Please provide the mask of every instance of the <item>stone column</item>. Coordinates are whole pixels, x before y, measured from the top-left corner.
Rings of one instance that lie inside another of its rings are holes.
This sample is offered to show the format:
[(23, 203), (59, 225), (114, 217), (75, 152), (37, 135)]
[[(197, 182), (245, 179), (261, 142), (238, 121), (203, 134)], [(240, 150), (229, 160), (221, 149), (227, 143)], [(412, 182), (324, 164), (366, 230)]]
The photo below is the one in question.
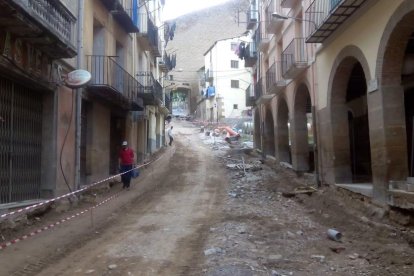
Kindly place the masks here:
[(291, 145), (292, 165), (293, 169), (297, 171), (309, 171), (309, 152), (308, 139), (307, 120), (306, 113), (300, 111), (296, 111), (291, 123), (290, 127), (291, 141)]
[(370, 132), (371, 155), (373, 180), (374, 185), (373, 190), (374, 199), (383, 203), (387, 202), (388, 188), (388, 184), (389, 180), (405, 180), (408, 175), (407, 148), (405, 118), (404, 95), (404, 88), (399, 86), (383, 86), (377, 91), (368, 94), (368, 109)]

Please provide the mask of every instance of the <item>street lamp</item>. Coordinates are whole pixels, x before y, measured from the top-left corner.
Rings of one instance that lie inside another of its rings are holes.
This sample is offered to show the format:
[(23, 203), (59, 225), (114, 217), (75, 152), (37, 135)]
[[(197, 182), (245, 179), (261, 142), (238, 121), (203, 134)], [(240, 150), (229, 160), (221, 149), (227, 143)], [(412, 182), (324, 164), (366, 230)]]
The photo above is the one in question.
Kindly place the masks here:
[(275, 19), (285, 20), (290, 19), (297, 20), (299, 21), (312, 23), (315, 29), (317, 29), (316, 23), (310, 20), (300, 18), (296, 17), (287, 16), (281, 15), (275, 12), (271, 14), (271, 17)]

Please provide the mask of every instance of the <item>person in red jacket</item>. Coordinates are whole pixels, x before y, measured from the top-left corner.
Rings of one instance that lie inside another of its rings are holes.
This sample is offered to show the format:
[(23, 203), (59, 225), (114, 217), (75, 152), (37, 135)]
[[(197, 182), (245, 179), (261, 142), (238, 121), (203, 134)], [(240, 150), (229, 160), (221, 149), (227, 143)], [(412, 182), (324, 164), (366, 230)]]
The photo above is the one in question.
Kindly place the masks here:
[(122, 148), (119, 153), (120, 174), (121, 173), (125, 173), (121, 175), (121, 178), (123, 185), (124, 190), (125, 188), (129, 189), (132, 175), (132, 170), (134, 162), (134, 155), (133, 150), (128, 147), (128, 143), (125, 140), (122, 144)]

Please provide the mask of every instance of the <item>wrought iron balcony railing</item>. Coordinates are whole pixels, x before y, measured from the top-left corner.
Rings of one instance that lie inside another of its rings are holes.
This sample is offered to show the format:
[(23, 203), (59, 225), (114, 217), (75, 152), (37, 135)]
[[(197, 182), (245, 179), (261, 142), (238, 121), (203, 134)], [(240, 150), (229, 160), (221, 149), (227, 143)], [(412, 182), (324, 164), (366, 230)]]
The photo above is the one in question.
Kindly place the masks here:
[(262, 79), (258, 79), (260, 80), (255, 84), (254, 88), (254, 92), (255, 100), (258, 100), (263, 94), (263, 81)]
[(255, 38), (256, 44), (258, 48), (259, 51), (263, 52), (267, 52), (270, 42), (270, 35), (263, 29), (262, 29), (263, 27), (260, 23), (257, 29), (256, 28)]
[(162, 58), (160, 58), (159, 63), (158, 63), (161, 70), (162, 71), (166, 73), (170, 71), (175, 68), (176, 64), (176, 54), (174, 54), (168, 55), (165, 51)]
[[(46, 51), (53, 58), (70, 58), (76, 56), (75, 37), (75, 28), (76, 18), (60, 1), (54, 0), (10, 0), (0, 4), (0, 8), (2, 12), (0, 23), (0, 28), (6, 30), (12, 26), (18, 26), (20, 35), (28, 34), (28, 41), (33, 44)], [(31, 20), (25, 20), (26, 17)]]
[(139, 9), (137, 0), (101, 0), (107, 8), (111, 13), (116, 21), (129, 33), (135, 33), (139, 31), (138, 24), (138, 9)]
[(145, 106), (146, 105), (159, 105), (163, 104), (163, 89), (160, 83), (156, 80), (151, 72), (138, 72), (137, 74), (137, 78), (139, 82), (143, 87), (143, 93), (139, 95), (139, 96), (143, 98)]
[(266, 93), (269, 94), (277, 94), (286, 86), (286, 82), (284, 79), (282, 75), (282, 71), (281, 62), (279, 61), (275, 61), (269, 68), (266, 73)]
[(347, 20), (367, 1), (365, 0), (314, 0), (305, 12), (305, 24), (306, 42), (311, 43), (322, 43)]
[(246, 19), (247, 17), (246, 24), (247, 24), (246, 29), (249, 30), (254, 29), (254, 28), (259, 21), (259, 12), (256, 7), (250, 7), (246, 13), (247, 14)]
[(248, 44), (245, 50), (244, 61), (245, 59), (245, 67), (253, 67), (256, 63), (258, 58), (256, 46), (256, 42), (254, 41)]
[(296, 4), (298, 4), (300, 0), (281, 0), (281, 7), (286, 8), (294, 8)]
[(94, 93), (94, 95), (101, 97), (111, 103), (114, 103), (127, 110), (139, 110), (143, 108), (142, 100), (137, 96), (144, 92), (144, 87), (118, 63), (116, 61), (114, 57), (99, 55), (89, 55), (86, 57), (87, 65), (87, 70), (91, 73), (92, 77), (87, 89)]
[(246, 106), (250, 107), (255, 106), (256, 98), (254, 94), (254, 87), (253, 85), (249, 85), (245, 92), (246, 98)]
[(138, 16), (138, 24), (140, 32), (138, 34), (138, 38), (143, 42), (144, 46), (147, 50), (151, 51), (153, 55), (157, 57), (161, 57), (162, 53), (161, 45), (161, 41), (159, 36), (158, 29), (155, 25), (153, 20), (152, 19), (149, 15), (144, 13), (140, 13)]
[(206, 80), (209, 81), (213, 81), (214, 77), (214, 71), (211, 69), (207, 69), (205, 74), (206, 76)]
[(301, 71), (308, 67), (308, 59), (307, 50), (305, 42), (305, 38), (294, 38), (291, 42), (285, 49), (282, 53), (282, 74), (285, 79), (292, 79), (296, 77)]
[(171, 98), (169, 94), (165, 94), (165, 106), (171, 113), (172, 107), (172, 103)]

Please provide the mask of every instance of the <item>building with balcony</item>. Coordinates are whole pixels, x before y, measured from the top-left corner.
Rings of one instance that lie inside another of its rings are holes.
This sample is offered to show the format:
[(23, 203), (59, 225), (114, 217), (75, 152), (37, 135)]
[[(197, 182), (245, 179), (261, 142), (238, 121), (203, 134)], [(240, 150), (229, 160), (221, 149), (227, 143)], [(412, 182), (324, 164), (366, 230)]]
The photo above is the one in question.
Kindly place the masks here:
[[(122, 141), (127, 140), (130, 146), (136, 154), (136, 162), (141, 162), (164, 145), (164, 118), (169, 112), (164, 105), (164, 96), (162, 82), (163, 74), (168, 68), (162, 68), (157, 61), (161, 54), (162, 43), (156, 26), (161, 24), (161, 18), (159, 14), (160, 1), (143, 2), (135, 0), (95, 0), (84, 1), (83, 52), (84, 56), (83, 60), (84, 68), (91, 72), (92, 78), (83, 92), (82, 109), (82, 119), (80, 161), (81, 184), (89, 183), (116, 173), (118, 166), (118, 154)], [(157, 11), (152, 14), (148, 11)]]
[[(164, 1), (108, 0), (73, 1), (69, 0), (38, 0), (34, 1), (0, 0), (1, 17), (0, 24), (0, 148), (5, 149), (0, 152), (0, 208), (10, 208), (18, 204), (23, 205), (78, 189), (82, 185), (102, 179), (118, 172), (118, 153), (122, 141), (127, 140), (136, 154), (136, 161), (141, 162), (165, 144), (164, 118), (170, 113), (168, 99), (164, 97), (163, 76), (174, 68), (176, 56), (161, 52), (164, 43), (158, 27), (163, 25), (160, 15)], [(92, 79), (81, 88), (72, 90), (65, 86), (66, 74), (76, 69), (84, 69), (91, 73)], [(143, 21), (141, 13), (145, 13), (148, 20)]]
[(369, 1), (334, 1), (320, 0), (309, 2), (305, 8), (305, 18), (310, 20), (306, 41), (321, 43), (321, 49), (316, 56), (317, 75), (316, 80), (318, 91), (316, 95), (320, 167), (321, 167), (320, 179), (324, 182), (337, 185), (363, 194), (377, 202), (403, 208), (412, 208), (414, 200), (412, 191), (413, 161), (413, 107), (412, 103), (413, 57), (414, 49), (413, 38), (414, 30), (413, 23), (414, 5), (413, 1)]
[[(313, 133), (312, 99), (313, 92), (313, 57), (316, 48), (316, 44), (306, 44), (304, 24), (300, 19), (304, 17), (304, 12), (302, 8), (302, 1), (268, 0), (270, 1), (260, 1), (258, 6), (260, 22), (251, 34), (258, 47), (257, 59), (253, 67), (253, 78), (257, 84), (255, 88), (260, 89), (260, 95), (257, 99), (254, 106), (255, 136), (255, 145), (264, 155), (291, 165), (294, 170), (309, 172), (314, 172)], [(287, 18), (287, 14), (296, 20)]]
[[(73, 138), (74, 132), (74, 117), (73, 92), (62, 84), (62, 76), (75, 68), (76, 44), (77, 4), (65, 1), (40, 0), (36, 1), (0, 0), (1, 15), (0, 26), (0, 172), (0, 209), (33, 203), (38, 200), (48, 198), (67, 190), (64, 177), (73, 185), (74, 173), (74, 144), (72, 139), (65, 140), (66, 133)], [(56, 166), (60, 159), (62, 167)]]
[(259, 54), (253, 76), (263, 88), (262, 94), (254, 105), (255, 123), (255, 146), (265, 154), (281, 162), (290, 163), (293, 170), (315, 172), (318, 181), (350, 190), (361, 194), (380, 204), (395, 206), (401, 208), (412, 208), (414, 200), (413, 187), (413, 133), (412, 121), (414, 110), (411, 103), (414, 71), (413, 21), (414, 5), (412, 1), (332, 0), (283, 1), (260, 1), (259, 6), (259, 18), (267, 18), (260, 21), (252, 35), (267, 38), (258, 43)]
[[(234, 37), (236, 38), (225, 39), (217, 41), (204, 53), (206, 78), (208, 84), (206, 84), (206, 92), (205, 97), (209, 100), (208, 110), (205, 111), (211, 121), (219, 121), (228, 119), (241, 118), (246, 116), (247, 112), (245, 91), (251, 83), (250, 81), (251, 77), (250, 69), (245, 67), (245, 61), (251, 59), (251, 53), (248, 46), (254, 43), (248, 45), (245, 37)], [(214, 88), (214, 94), (211, 92)]]

